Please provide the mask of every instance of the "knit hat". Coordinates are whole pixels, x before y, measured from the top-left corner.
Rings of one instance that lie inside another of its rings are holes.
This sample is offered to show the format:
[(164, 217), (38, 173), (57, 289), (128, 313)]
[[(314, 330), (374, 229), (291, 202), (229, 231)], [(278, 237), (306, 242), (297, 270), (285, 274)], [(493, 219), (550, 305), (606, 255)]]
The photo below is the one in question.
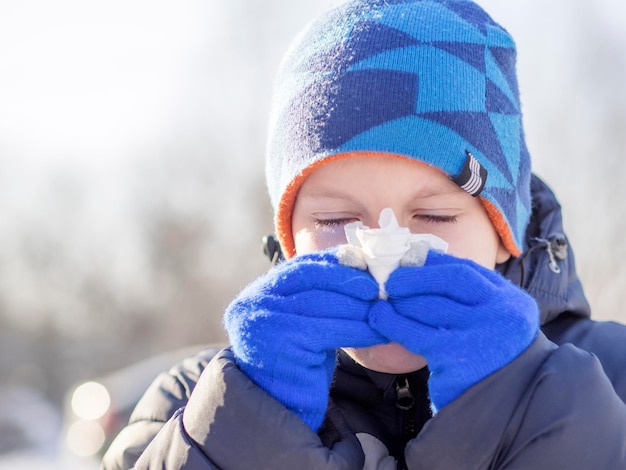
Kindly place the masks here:
[(504, 245), (512, 255), (519, 256), (524, 249), (524, 235), (530, 214), (530, 158), (525, 144), (515, 67), (516, 49), (512, 37), (475, 3), (467, 0), (351, 0), (315, 20), (295, 39), (280, 68), (271, 110), (266, 163), (266, 179), (275, 216), (277, 234), (287, 258), (295, 254), (291, 219), (297, 191), (310, 172), (329, 161), (365, 153), (418, 160), (439, 168), (471, 195), (479, 197)]

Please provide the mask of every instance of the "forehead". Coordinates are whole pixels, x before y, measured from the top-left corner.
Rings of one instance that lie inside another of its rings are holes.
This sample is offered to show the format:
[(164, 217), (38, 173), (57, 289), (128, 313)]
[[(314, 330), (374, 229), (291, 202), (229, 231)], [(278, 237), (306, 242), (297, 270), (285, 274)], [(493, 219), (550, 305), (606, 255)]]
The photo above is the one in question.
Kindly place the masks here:
[(407, 158), (397, 157), (366, 156), (330, 161), (316, 169), (304, 180), (297, 197), (341, 197), (354, 191), (387, 193), (402, 192), (408, 196), (412, 196), (425, 198), (440, 195), (467, 194), (448, 177), (443, 171), (422, 162)]

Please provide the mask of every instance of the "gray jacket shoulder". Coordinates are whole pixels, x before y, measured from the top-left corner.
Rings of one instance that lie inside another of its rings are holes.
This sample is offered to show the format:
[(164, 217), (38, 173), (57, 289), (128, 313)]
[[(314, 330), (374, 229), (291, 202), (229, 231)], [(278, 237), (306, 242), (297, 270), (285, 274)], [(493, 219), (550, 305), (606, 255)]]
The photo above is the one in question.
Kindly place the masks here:
[(112, 443), (103, 458), (101, 468), (109, 470), (131, 469), (138, 458), (167, 421), (172, 417), (179, 408), (185, 406), (193, 389), (206, 366), (221, 349), (221, 347), (210, 347), (186, 359), (177, 364), (168, 371), (157, 376), (135, 407), (128, 424), (119, 434)]
[(456, 400), (441, 410), (407, 446), (406, 455), (410, 468), (415, 470), (461, 468), (485, 469), (514, 468), (550, 469), (559, 468), (626, 468), (626, 406), (613, 391), (610, 383), (596, 357), (569, 344), (559, 347), (540, 334), (536, 341), (517, 359), (470, 389)]
[[(103, 469), (185, 468), (194, 469), (249, 468), (264, 469), (321, 468), (343, 470), (363, 468), (364, 456), (357, 438), (353, 435), (347, 436), (329, 448), (323, 445), (318, 436), (293, 413), (254, 384), (236, 365), (231, 350), (225, 349), (218, 352), (213, 351), (205, 352), (202, 360), (191, 358), (156, 379), (139, 403), (131, 418), (131, 422), (118, 436), (107, 452), (103, 461)], [(233, 445), (240, 450), (233, 452)]]
[(364, 456), (357, 438), (353, 435), (346, 436), (329, 448), (322, 443), (317, 434), (293, 413), (254, 384), (237, 366), (231, 351), (226, 349), (219, 352), (211, 361), (202, 373), (185, 407), (178, 409), (149, 444), (134, 465), (136, 469), (160, 468), (177, 469), (217, 469), (248, 468), (277, 470), (299, 468), (322, 468), (332, 470), (359, 469), (363, 467)]

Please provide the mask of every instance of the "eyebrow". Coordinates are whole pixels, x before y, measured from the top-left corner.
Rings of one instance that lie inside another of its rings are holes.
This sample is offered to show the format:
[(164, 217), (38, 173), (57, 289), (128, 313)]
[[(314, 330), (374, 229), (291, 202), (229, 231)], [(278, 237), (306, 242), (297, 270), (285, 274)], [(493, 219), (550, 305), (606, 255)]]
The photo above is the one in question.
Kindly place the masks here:
[[(301, 193), (300, 196), (307, 199), (328, 199), (351, 200), (354, 198), (335, 187), (315, 186)], [(460, 188), (452, 188), (443, 192), (434, 189), (427, 186), (418, 189), (410, 195), (409, 200), (428, 199), (436, 197), (451, 197), (463, 194), (463, 190)]]
[(301, 197), (309, 199), (322, 198), (331, 199), (352, 200), (352, 197), (340, 191), (335, 188), (325, 187), (316, 187), (308, 189), (304, 192), (301, 191), (298, 197)]
[(437, 191), (433, 189), (427, 188), (421, 188), (412, 194), (411, 199), (427, 199), (435, 197), (455, 197), (465, 193), (463, 191), (461, 188), (450, 188), (449, 190), (441, 191)]

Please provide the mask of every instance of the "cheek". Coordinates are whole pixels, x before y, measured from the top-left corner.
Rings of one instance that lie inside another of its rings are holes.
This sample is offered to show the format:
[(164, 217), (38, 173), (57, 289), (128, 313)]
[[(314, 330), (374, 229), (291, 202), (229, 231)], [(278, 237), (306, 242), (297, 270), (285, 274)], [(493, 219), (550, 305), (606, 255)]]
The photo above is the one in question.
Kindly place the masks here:
[(302, 229), (294, 234), (294, 238), (296, 253), (300, 255), (319, 251), (346, 243), (345, 233), (342, 226), (340, 229), (335, 230), (313, 231), (306, 229)]
[(492, 269), (495, 267), (499, 244), (499, 239), (496, 234), (488, 230), (482, 231), (470, 230), (457, 233), (453, 236), (449, 236), (446, 240), (449, 244), (449, 248), (448, 253), (454, 256), (471, 260), (487, 268)]

